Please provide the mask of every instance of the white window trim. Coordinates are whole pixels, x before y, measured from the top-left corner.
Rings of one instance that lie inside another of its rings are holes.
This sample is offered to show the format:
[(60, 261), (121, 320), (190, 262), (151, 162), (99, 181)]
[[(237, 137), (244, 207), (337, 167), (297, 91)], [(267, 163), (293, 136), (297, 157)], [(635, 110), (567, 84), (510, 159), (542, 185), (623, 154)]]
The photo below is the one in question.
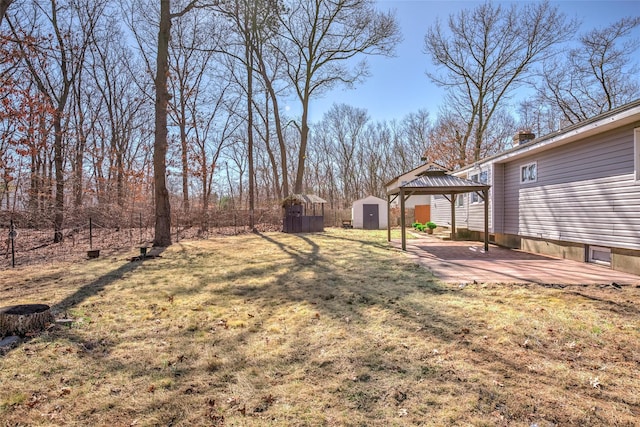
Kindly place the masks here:
[(612, 249), (598, 246), (589, 246), (589, 254), (588, 261), (591, 263), (599, 264), (600, 265), (610, 266), (611, 264), (610, 260), (609, 262), (603, 260), (595, 259), (594, 256), (594, 252), (604, 252), (609, 254), (609, 257), (611, 257), (611, 250)]
[[(472, 174), (468, 175), (468, 179), (472, 181), (477, 182), (484, 184), (486, 184), (489, 182), (482, 182), (480, 179), (482, 173), (486, 173), (486, 177), (485, 181), (489, 181), (489, 175), (488, 171), (484, 170), (480, 170), (479, 172)], [(476, 192), (470, 192), (469, 195), (469, 205), (483, 204), (484, 200), (481, 195)], [(477, 177), (477, 180), (474, 180), (473, 177)]]
[(635, 128), (634, 131), (634, 174), (635, 174), (634, 178), (636, 183), (640, 184), (640, 128)]
[[(537, 162), (531, 162), (520, 166), (520, 184), (523, 184), (536, 183), (538, 179), (538, 169)], [(535, 165), (536, 175), (535, 174), (535, 179), (529, 179), (527, 176), (527, 179), (523, 179), (523, 169), (528, 168), (533, 165)]]

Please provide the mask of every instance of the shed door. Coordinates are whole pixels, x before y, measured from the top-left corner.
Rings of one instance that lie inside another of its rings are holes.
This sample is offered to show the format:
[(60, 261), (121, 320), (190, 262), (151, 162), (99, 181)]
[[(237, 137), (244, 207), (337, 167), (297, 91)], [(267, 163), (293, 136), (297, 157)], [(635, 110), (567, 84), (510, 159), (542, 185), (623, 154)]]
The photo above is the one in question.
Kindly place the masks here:
[(415, 221), (424, 224), (430, 221), (431, 220), (430, 213), (430, 205), (416, 205), (415, 208)]
[(363, 204), (363, 229), (375, 230), (379, 229), (379, 205), (375, 204)]

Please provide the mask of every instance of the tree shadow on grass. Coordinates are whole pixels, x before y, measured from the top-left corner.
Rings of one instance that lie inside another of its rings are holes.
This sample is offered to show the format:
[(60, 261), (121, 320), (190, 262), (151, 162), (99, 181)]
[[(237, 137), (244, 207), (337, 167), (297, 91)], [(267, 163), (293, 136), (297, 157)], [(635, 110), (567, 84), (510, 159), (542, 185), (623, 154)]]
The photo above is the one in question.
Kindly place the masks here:
[[(554, 398), (536, 397), (523, 394), (520, 402), (512, 401), (502, 382), (518, 390), (518, 382), (540, 384), (547, 388), (558, 389), (558, 397), (565, 390), (560, 386), (554, 371), (523, 372), (524, 365), (528, 362), (552, 363), (562, 366), (572, 363), (570, 354), (555, 344), (552, 338), (536, 344), (536, 331), (523, 328), (522, 335), (515, 334), (508, 339), (522, 339), (511, 344), (519, 356), (515, 357), (501, 346), (486, 340), (491, 333), (486, 324), (468, 320), (463, 309), (458, 317), (441, 309), (436, 296), (443, 294), (454, 294), (463, 301), (469, 298), (476, 300), (477, 296), (470, 295), (457, 288), (443, 287), (433, 282), (431, 286), (402, 287), (403, 291), (433, 294), (435, 299), (423, 299), (416, 301), (388, 298), (393, 292), (361, 281), (347, 272), (336, 273), (338, 279), (333, 290), (328, 290), (326, 283), (318, 283), (314, 286), (299, 284), (288, 290), (286, 299), (311, 302), (315, 310), (336, 320), (349, 317), (353, 324), (364, 325), (371, 320), (370, 315), (371, 309), (387, 310), (397, 313), (389, 321), (401, 330), (415, 331), (426, 340), (456, 345), (456, 352), (465, 352), (480, 370), (490, 373), (489, 379), (495, 382), (481, 381), (475, 384), (471, 380), (475, 374), (473, 370), (452, 368), (439, 372), (435, 380), (453, 384), (459, 383), (478, 396), (477, 411), (490, 412), (499, 409), (499, 415), (514, 422), (526, 422), (540, 418), (526, 413), (527, 405), (536, 406), (535, 399), (541, 399), (550, 408), (560, 401)], [(376, 355), (372, 353), (353, 365), (369, 366), (374, 378), (376, 369), (397, 369), (401, 372), (415, 371), (415, 367), (393, 365), (381, 354)], [(573, 392), (605, 405), (608, 399), (616, 399), (611, 396), (594, 396), (589, 387), (585, 387), (571, 375)], [(354, 242), (366, 246), (380, 248), (384, 245), (353, 238), (330, 236), (337, 239)], [(267, 298), (276, 290), (267, 288), (254, 289), (250, 292), (260, 298)], [(319, 267), (326, 260), (321, 251), (314, 253), (315, 267)], [(297, 359), (312, 358), (304, 351), (304, 338), (296, 347), (301, 349)], [(286, 246), (266, 235), (266, 239), (288, 252)], [(564, 422), (576, 422), (577, 414), (561, 417)], [(323, 301), (321, 295), (328, 292), (338, 297)], [(430, 374), (433, 367), (425, 360), (426, 371)], [(356, 300), (341, 298), (349, 294), (356, 296)], [(529, 333), (534, 334), (529, 345), (527, 337)], [(309, 258), (296, 254), (296, 258), (305, 260)], [(494, 300), (487, 294), (487, 304)], [(604, 303), (602, 299), (590, 298)], [(530, 314), (523, 310), (522, 316)], [(371, 336), (369, 342), (378, 338)], [(366, 262), (366, 253), (361, 261)], [(299, 359), (299, 363), (309, 363)]]
[(274, 239), (263, 233), (256, 233), (259, 237), (268, 242), (275, 245), (284, 253), (288, 254), (293, 259), (298, 262), (304, 263), (308, 262), (318, 256), (320, 249), (318, 244), (317, 244), (309, 238), (302, 234), (296, 234), (293, 236), (297, 237), (307, 243), (311, 247), (311, 251), (305, 253), (298, 251), (283, 243)]
[[(96, 295), (118, 280), (122, 279), (125, 275), (138, 269), (142, 264), (144, 260), (133, 260), (122, 265), (116, 269), (102, 276), (79, 288), (74, 292), (50, 307), (51, 311), (55, 316), (58, 313), (63, 313), (80, 304), (89, 298)], [(164, 248), (158, 248), (154, 253), (155, 257), (159, 255), (164, 251)], [(3, 354), (7, 354), (11, 351), (15, 350), (18, 346), (5, 350)], [(24, 343), (25, 341), (20, 342)]]
[[(53, 312), (61, 312), (69, 309), (81, 303), (92, 296), (97, 294), (116, 281), (122, 279), (125, 274), (132, 272), (139, 268), (145, 260), (142, 259), (135, 259), (100, 277), (87, 284), (82, 286), (73, 293), (51, 307)], [(165, 248), (155, 248), (154, 256), (158, 256), (163, 252)]]
[[(325, 398), (340, 411), (351, 411), (353, 424), (382, 425), (382, 421), (393, 421), (383, 410), (402, 402), (437, 401), (443, 393), (464, 392), (467, 407), (476, 412), (474, 420), (488, 425), (492, 412), (504, 417), (502, 423), (531, 424), (545, 415), (528, 417), (528, 404), (550, 412), (567, 392), (553, 376), (554, 372), (545, 370), (535, 373), (535, 381), (523, 371), (523, 363), (565, 362), (559, 352), (551, 353), (547, 346), (521, 346), (527, 335), (495, 333), (488, 327), (492, 318), (476, 317), (467, 309), (474, 303), (497, 303), (489, 292), (469, 292), (474, 286), (462, 288), (441, 285), (403, 257), (388, 257), (378, 251), (373, 254), (345, 245), (330, 250), (345, 252), (327, 253), (320, 240), (304, 235), (282, 238), (270, 235), (259, 235), (273, 248), (272, 255), (281, 250), (286, 261), (277, 273), (250, 265), (216, 282), (213, 301), (233, 299), (239, 310), (212, 311), (215, 321), (224, 314), (230, 320), (242, 320), (246, 326), (220, 327), (211, 318), (197, 324), (193, 329), (169, 330), (176, 318), (147, 319), (153, 326), (142, 329), (136, 339), (170, 340), (172, 334), (186, 335), (183, 347), (173, 346), (170, 363), (163, 365), (159, 353), (150, 358), (153, 362), (149, 368), (141, 361), (108, 357), (110, 350), (125, 340), (121, 337), (110, 337), (108, 331), (98, 329), (96, 334), (82, 335), (72, 330), (63, 335), (83, 349), (83, 357), (91, 358), (108, 373), (120, 372), (123, 378), (144, 379), (140, 384), (159, 384), (177, 366), (180, 374), (170, 378), (175, 383), (145, 409), (138, 409), (126, 415), (132, 419), (149, 414), (160, 417), (168, 424), (189, 417), (179, 412), (173, 399), (204, 415), (207, 409), (192, 404), (190, 394), (203, 393), (197, 400), (203, 403), (208, 395), (215, 396), (232, 422), (237, 409), (227, 402), (236, 402), (239, 385), (230, 382), (240, 377), (255, 390), (250, 397), (239, 396), (249, 411), (260, 407), (263, 396), (286, 402), (288, 397), (279, 394), (278, 388), (289, 382), (302, 382), (315, 390), (319, 399)], [(59, 305), (69, 307), (87, 299), (138, 266), (124, 266), (84, 287), (84, 293), (65, 298)], [(287, 313), (276, 310), (292, 301), (290, 313), (302, 302), (313, 305), (304, 318), (284, 329)], [(552, 389), (558, 395), (527, 394), (519, 401), (510, 401), (510, 395), (524, 390), (518, 381)], [(266, 283), (256, 286), (243, 283), (243, 279), (266, 274), (274, 276)], [(413, 420), (416, 425), (438, 407), (425, 404)], [(588, 388), (570, 385), (570, 390), (595, 401)], [(188, 290), (202, 293), (201, 299), (209, 298), (205, 281)], [(353, 339), (339, 352), (331, 351), (332, 343)], [(207, 334), (210, 344), (193, 345), (198, 334)], [(385, 316), (388, 320), (376, 329), (376, 316)], [(489, 342), (489, 336), (510, 340), (502, 343)], [(247, 317), (242, 304), (249, 304), (252, 316)], [(299, 272), (304, 275), (291, 281), (287, 276)], [(203, 357), (211, 360), (211, 368), (203, 367)], [(330, 389), (325, 383), (327, 377), (337, 385)], [(559, 419), (567, 424), (576, 423), (576, 418)], [(354, 239), (359, 244), (366, 248), (370, 242)], [(207, 314), (207, 303), (203, 305), (198, 313)], [(203, 369), (207, 370), (207, 382), (201, 379)], [(459, 418), (459, 424), (469, 424), (469, 419)], [(186, 355), (184, 362), (175, 363), (180, 355)], [(324, 272), (329, 277), (317, 278), (317, 272)], [(393, 332), (396, 338), (389, 340), (386, 332)], [(271, 354), (255, 356), (262, 349)], [(339, 265), (347, 253), (353, 256)], [(434, 385), (428, 389), (421, 386), (425, 382)], [(521, 308), (522, 316), (531, 315), (525, 309)], [(215, 256), (202, 264), (215, 262)], [(191, 264), (187, 258), (178, 263)]]

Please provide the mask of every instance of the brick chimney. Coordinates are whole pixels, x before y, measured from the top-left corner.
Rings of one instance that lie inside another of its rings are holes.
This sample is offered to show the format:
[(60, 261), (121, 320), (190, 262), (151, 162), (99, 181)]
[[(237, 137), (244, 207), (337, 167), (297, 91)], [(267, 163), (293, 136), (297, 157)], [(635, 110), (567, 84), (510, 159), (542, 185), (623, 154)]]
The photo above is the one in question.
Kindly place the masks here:
[(533, 133), (529, 130), (520, 130), (514, 135), (513, 140), (514, 145), (520, 145), (527, 142), (532, 140), (535, 139), (535, 134)]

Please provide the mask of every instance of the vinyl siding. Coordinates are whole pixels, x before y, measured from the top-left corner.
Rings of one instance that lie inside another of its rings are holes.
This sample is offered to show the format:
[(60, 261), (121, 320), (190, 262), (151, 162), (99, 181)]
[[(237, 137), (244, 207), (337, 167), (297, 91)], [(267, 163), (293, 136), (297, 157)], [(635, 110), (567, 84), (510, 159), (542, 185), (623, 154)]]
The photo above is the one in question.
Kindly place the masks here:
[[(480, 231), (484, 231), (484, 202), (476, 203), (470, 203), (471, 197), (471, 193), (460, 194), (456, 197), (463, 197), (464, 201), (462, 206), (456, 208), (456, 228), (466, 228), (470, 230)], [(432, 221), (439, 225), (443, 225), (449, 227), (451, 226), (451, 211), (450, 202), (442, 195), (432, 196), (431, 205), (431, 213)], [(491, 203), (489, 206), (489, 220), (491, 229)], [(489, 184), (491, 184), (491, 172), (489, 172)], [(491, 189), (490, 191), (490, 200), (491, 198)], [(468, 178), (465, 174), (464, 178)]]
[(490, 198), (491, 202), (490, 206), (491, 216), (491, 230), (495, 233), (504, 233), (504, 208), (505, 204), (504, 189), (504, 164), (493, 164), (492, 185), (490, 192)]
[[(484, 231), (484, 202), (468, 205), (467, 218), (467, 223), (466, 228), (477, 231)], [(492, 208), (490, 203), (489, 208), (489, 226), (491, 231), (491, 212)], [(467, 201), (470, 197), (470, 195), (466, 195)]]
[(405, 202), (405, 208), (415, 208), (416, 205), (429, 205), (431, 200), (430, 196), (426, 195), (421, 195), (417, 196), (410, 196)]
[[(524, 236), (612, 247), (640, 249), (640, 186), (634, 181), (634, 152), (633, 125), (623, 128), (504, 164), (504, 233)], [(536, 161), (538, 177), (535, 183), (520, 184), (520, 166)]]
[[(437, 225), (449, 227), (451, 226), (450, 203), (444, 196), (440, 195), (432, 196), (431, 203), (431, 221), (437, 224)], [(456, 212), (456, 216), (457, 222), (459, 219)]]
[[(463, 195), (459, 195), (464, 197), (464, 206), (456, 209), (456, 223), (457, 227), (477, 231), (484, 231), (484, 202), (481, 197), (479, 197), (480, 203), (471, 203), (471, 192)], [(493, 174), (492, 165), (483, 164), (482, 167), (482, 171), (487, 171), (487, 180), (488, 184), (493, 186)], [(493, 197), (493, 187), (489, 191), (490, 204), (489, 205), (489, 229), (492, 230), (492, 206), (491, 201)], [(466, 173), (463, 177), (469, 179), (478, 172), (477, 170)]]

